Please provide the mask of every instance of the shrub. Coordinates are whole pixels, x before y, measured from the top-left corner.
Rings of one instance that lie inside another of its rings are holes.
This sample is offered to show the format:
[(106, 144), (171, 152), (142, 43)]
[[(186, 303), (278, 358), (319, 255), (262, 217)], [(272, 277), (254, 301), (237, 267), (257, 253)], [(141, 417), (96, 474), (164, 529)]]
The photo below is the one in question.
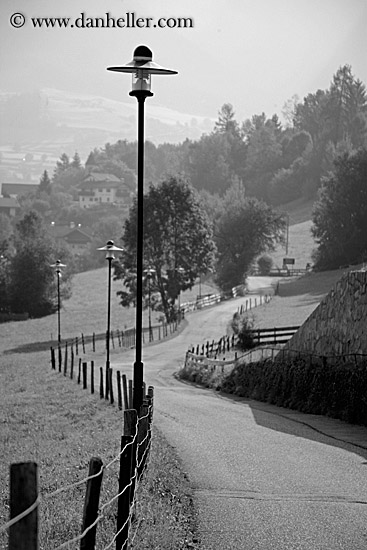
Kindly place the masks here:
[(257, 261), (258, 267), (261, 275), (268, 275), (270, 272), (273, 266), (273, 261), (271, 257), (267, 255), (262, 255)]
[(255, 346), (252, 331), (254, 327), (254, 320), (249, 318), (246, 314), (234, 313), (231, 323), (231, 327), (234, 333), (238, 339), (237, 346), (240, 350), (245, 351), (254, 347)]
[(270, 360), (247, 364), (238, 363), (231, 373), (222, 380), (222, 391), (298, 410), (306, 413), (327, 415), (348, 422), (367, 426), (367, 402), (365, 397), (367, 390), (367, 368), (366, 360), (358, 364), (354, 362), (345, 362), (340, 359), (321, 362), (322, 359), (298, 357), (293, 359), (289, 358)]

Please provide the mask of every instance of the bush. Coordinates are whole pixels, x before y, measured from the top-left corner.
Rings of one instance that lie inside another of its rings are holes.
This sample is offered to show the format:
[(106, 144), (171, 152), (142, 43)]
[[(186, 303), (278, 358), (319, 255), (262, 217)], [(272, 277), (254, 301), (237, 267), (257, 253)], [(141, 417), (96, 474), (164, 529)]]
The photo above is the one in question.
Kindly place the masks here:
[(237, 346), (242, 352), (255, 347), (252, 331), (254, 327), (254, 320), (249, 318), (247, 315), (243, 314), (235, 313), (231, 322), (231, 327), (234, 333), (238, 337)]
[(238, 364), (228, 376), (222, 380), (222, 391), (240, 396), (254, 399), (312, 414), (318, 414), (325, 415), (355, 424), (367, 425), (367, 402), (365, 396), (367, 392), (367, 361), (358, 363), (339, 360), (335, 363), (315, 358), (298, 357), (293, 359), (289, 358), (282, 360), (276, 359), (247, 364)]
[(257, 261), (258, 267), (261, 275), (268, 275), (270, 272), (273, 266), (273, 261), (271, 257), (267, 255), (262, 255)]

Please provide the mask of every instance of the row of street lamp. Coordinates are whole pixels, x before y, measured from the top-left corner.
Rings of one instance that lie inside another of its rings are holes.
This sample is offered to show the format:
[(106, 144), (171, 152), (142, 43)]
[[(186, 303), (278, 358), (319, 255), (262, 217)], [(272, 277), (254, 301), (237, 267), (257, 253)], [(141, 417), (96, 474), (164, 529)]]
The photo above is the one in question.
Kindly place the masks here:
[[(98, 250), (106, 253), (105, 257), (108, 263), (107, 301), (107, 320), (106, 343), (106, 370), (105, 374), (106, 384), (106, 399), (108, 396), (108, 392), (110, 361), (110, 347), (111, 325), (111, 291), (112, 269), (112, 263), (115, 258), (115, 253), (124, 251), (124, 249), (116, 246), (112, 240), (109, 240), (106, 245), (97, 249)], [(60, 280), (62, 275), (62, 269), (66, 267), (59, 259), (53, 264), (49, 266), (54, 269), (57, 279), (57, 291), (58, 335), (58, 343), (61, 344), (61, 318), (60, 314), (61, 310)], [(148, 301), (149, 335), (149, 341), (150, 343), (153, 339), (151, 316), (151, 282), (157, 270), (150, 267), (143, 271), (145, 278), (148, 282)], [(142, 340), (142, 330), (139, 334), (136, 330), (136, 347)], [(176, 268), (175, 271), (181, 274), (185, 272), (183, 268)], [(180, 316), (180, 290), (178, 296), (178, 310)]]
[[(111, 317), (111, 291), (112, 269), (112, 262), (115, 258), (114, 252), (121, 252), (125, 249), (114, 246), (114, 241), (109, 240), (105, 246), (96, 249), (100, 251), (106, 252), (106, 259), (108, 263), (107, 303), (107, 321), (106, 344), (106, 365), (108, 369), (110, 366), (110, 349)], [(57, 279), (57, 301), (58, 323), (58, 343), (61, 343), (61, 320), (60, 316), (61, 306), (60, 281), (62, 274), (62, 269), (66, 267), (59, 259), (53, 264), (49, 266), (54, 269)], [(150, 343), (153, 339), (151, 316), (151, 282), (154, 277), (156, 270), (150, 267), (144, 270), (145, 280), (148, 281), (148, 312), (149, 341)], [(181, 311), (180, 300), (180, 291), (179, 289), (178, 298), (178, 311), (180, 316)], [(184, 268), (176, 268), (177, 273), (184, 273)]]
[[(137, 275), (136, 306), (136, 336), (135, 359), (133, 371), (133, 406), (139, 413), (143, 400), (143, 374), (144, 366), (142, 360), (142, 337), (143, 281), (143, 206), (144, 184), (144, 105), (146, 97), (152, 97), (151, 86), (151, 75), (175, 75), (177, 71), (167, 69), (154, 62), (152, 52), (147, 46), (141, 45), (135, 49), (132, 61), (122, 66), (107, 67), (107, 70), (117, 72), (132, 74), (132, 88), (129, 95), (137, 98), (138, 104), (138, 155), (137, 178), (137, 251), (136, 257)], [(109, 266), (108, 285), (108, 315), (107, 338), (107, 357), (106, 368), (109, 368), (110, 299), (111, 281), (111, 264), (114, 257), (114, 252), (122, 250), (114, 245), (113, 241), (109, 241), (106, 246), (99, 249), (105, 251)], [(58, 338), (60, 343), (60, 280), (62, 263), (54, 264), (58, 279)], [(150, 325), (150, 336), (151, 334), (151, 323)]]

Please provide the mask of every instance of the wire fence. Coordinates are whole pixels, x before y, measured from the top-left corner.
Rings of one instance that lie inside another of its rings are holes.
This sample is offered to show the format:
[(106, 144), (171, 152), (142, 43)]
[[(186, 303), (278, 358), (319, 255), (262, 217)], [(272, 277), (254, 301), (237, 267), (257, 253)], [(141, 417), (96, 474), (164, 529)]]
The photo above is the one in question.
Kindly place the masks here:
[[(132, 530), (133, 517), (137, 515), (136, 504), (137, 491), (147, 465), (151, 446), (154, 391), (153, 387), (149, 387), (139, 415), (135, 409), (124, 410), (124, 432), (121, 438), (121, 451), (105, 465), (100, 457), (92, 457), (89, 462), (89, 472), (87, 476), (78, 481), (43, 495), (38, 489), (38, 465), (33, 462), (12, 464), (10, 468), (10, 520), (0, 527), (0, 533), (8, 531), (10, 550), (39, 550), (38, 522), (39, 508), (50, 499), (82, 486), (86, 485), (81, 532), (58, 545), (54, 550), (75, 548), (75, 544), (79, 543), (82, 550), (95, 550), (97, 525), (106, 517), (107, 511), (117, 502), (116, 528), (108, 543), (103, 546), (103, 550), (114, 547), (118, 550), (127, 549), (129, 544), (135, 539), (140, 523)], [(119, 463), (119, 472), (116, 492), (102, 506), (99, 503), (103, 475), (117, 462)]]

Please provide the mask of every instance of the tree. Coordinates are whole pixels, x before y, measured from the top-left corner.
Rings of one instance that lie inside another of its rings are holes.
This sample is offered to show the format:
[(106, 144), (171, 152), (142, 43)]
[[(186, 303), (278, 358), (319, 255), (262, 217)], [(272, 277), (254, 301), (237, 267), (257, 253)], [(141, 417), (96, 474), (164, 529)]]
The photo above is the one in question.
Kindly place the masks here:
[(51, 181), (48, 175), (48, 174), (47, 170), (45, 170), (42, 175), (40, 179), (39, 188), (39, 194), (44, 193), (48, 195), (50, 195), (52, 188)]
[(71, 161), (70, 166), (74, 168), (79, 169), (82, 167), (81, 162), (80, 156), (79, 155), (76, 151), (73, 157), (72, 162)]
[(329, 124), (329, 131), (330, 139), (334, 145), (343, 140), (350, 139), (352, 146), (356, 148), (364, 146), (367, 128), (365, 117), (362, 115), (366, 113), (367, 105), (366, 90), (361, 81), (355, 79), (350, 65), (346, 65), (340, 68), (334, 76), (330, 87), (326, 112), (326, 116)]
[(273, 261), (271, 257), (265, 254), (260, 257), (257, 260), (258, 267), (261, 275), (268, 275), (270, 272), (273, 266)]
[(246, 153), (246, 163), (244, 168), (243, 177), (246, 184), (247, 193), (261, 200), (267, 200), (270, 181), (276, 172), (282, 165), (282, 147), (280, 142), (281, 130), (277, 117), (275, 116), (271, 119), (266, 119), (264, 112), (263, 114), (252, 117), (251, 121), (247, 121), (244, 126), (244, 130), (246, 137), (247, 152)]
[(7, 253), (10, 247), (12, 238), (13, 231), (11, 223), (9, 218), (6, 214), (0, 213), (0, 257), (7, 255)]
[[(66, 252), (59, 248), (47, 235), (43, 226), (42, 220), (36, 212), (30, 211), (16, 224), (16, 232), (15, 245), (16, 251), (10, 262), (9, 302), (12, 312), (17, 313), (28, 312), (31, 317), (40, 317), (54, 312), (57, 307), (57, 297), (55, 276), (50, 266), (57, 258), (67, 263)], [(61, 293), (64, 298), (70, 296), (70, 272), (63, 275)]]
[(318, 200), (314, 207), (312, 232), (318, 244), (318, 249), (316, 255), (316, 267), (323, 269), (334, 268), (344, 264), (357, 263), (367, 260), (367, 189), (366, 185), (367, 177), (367, 149), (361, 149), (354, 153), (346, 153), (339, 157), (335, 162), (334, 172), (323, 179)]
[(209, 135), (203, 135), (199, 141), (191, 142), (187, 152), (186, 172), (190, 178), (192, 184), (197, 190), (205, 189), (212, 193), (223, 194), (230, 184), (231, 179), (230, 154), (231, 146), (227, 133), (216, 132)]
[(234, 118), (235, 114), (233, 107), (230, 103), (225, 103), (222, 107), (218, 114), (218, 119), (215, 123), (215, 131), (222, 133), (231, 133), (234, 135), (239, 134), (239, 128), (238, 124)]
[[(210, 269), (213, 263), (215, 246), (212, 237), (210, 225), (206, 215), (200, 206), (196, 193), (186, 180), (173, 176), (161, 182), (158, 186), (150, 185), (148, 193), (144, 197), (144, 267), (155, 269), (155, 278), (151, 281), (152, 309), (163, 311), (168, 321), (174, 320), (176, 313), (175, 302), (180, 292), (192, 287), (198, 275)], [(122, 240), (125, 248), (121, 261), (114, 264), (114, 279), (122, 279), (127, 290), (119, 292), (122, 305), (126, 307), (134, 303), (136, 299), (136, 239), (137, 203), (136, 200), (131, 208), (129, 217), (126, 221)], [(145, 306), (148, 307), (148, 281), (143, 287)]]
[(244, 283), (246, 274), (255, 258), (260, 254), (268, 250), (273, 250), (275, 242), (283, 242), (285, 222), (282, 216), (274, 211), (265, 203), (253, 198), (244, 198), (240, 202), (238, 201), (227, 207), (218, 222), (215, 235), (218, 252), (217, 272), (216, 281), (223, 290), (228, 292), (233, 287)]
[(65, 171), (70, 168), (70, 160), (67, 154), (63, 153), (60, 157), (60, 159), (56, 162), (56, 166), (54, 172), (54, 178), (56, 177)]

